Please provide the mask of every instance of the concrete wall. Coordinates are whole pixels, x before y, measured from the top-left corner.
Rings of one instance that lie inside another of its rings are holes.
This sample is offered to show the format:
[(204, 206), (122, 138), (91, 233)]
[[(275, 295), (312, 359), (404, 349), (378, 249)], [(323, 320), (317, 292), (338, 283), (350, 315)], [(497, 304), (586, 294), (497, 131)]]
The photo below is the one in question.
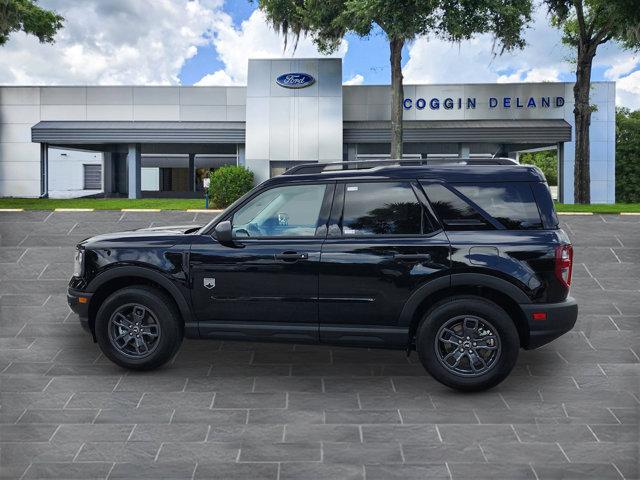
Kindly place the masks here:
[[(340, 59), (301, 59), (279, 60), (249, 60), (248, 71), (246, 137), (246, 166), (254, 171), (258, 183), (269, 178), (269, 165), (271, 161), (340, 161), (342, 157), (342, 64)], [(307, 87), (296, 89), (282, 87), (275, 82), (280, 74), (302, 72), (314, 77), (315, 83)]]
[[(99, 152), (90, 152), (50, 148), (49, 151), (49, 189), (51, 196), (55, 196), (54, 192), (69, 192), (74, 191), (79, 192), (84, 189), (84, 174), (83, 165), (87, 164), (96, 165), (103, 165), (103, 154)], [(98, 193), (98, 190), (93, 190), (92, 193)]]
[[(115, 86), (111, 87), (0, 87), (0, 196), (37, 197), (40, 193), (40, 154), (39, 145), (31, 142), (31, 127), (40, 121), (48, 120), (109, 121), (245, 121), (246, 87), (147, 87)], [(50, 170), (55, 168), (53, 158), (50, 162)]]

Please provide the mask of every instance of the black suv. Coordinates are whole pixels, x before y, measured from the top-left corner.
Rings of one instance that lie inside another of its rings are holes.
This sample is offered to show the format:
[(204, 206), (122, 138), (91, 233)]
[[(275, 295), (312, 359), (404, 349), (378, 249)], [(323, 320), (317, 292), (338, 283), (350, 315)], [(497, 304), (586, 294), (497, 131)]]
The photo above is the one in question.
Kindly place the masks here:
[(445, 385), (465, 391), (487, 389), (507, 377), (517, 359), (519, 348), (532, 349), (547, 343), (573, 328), (577, 315), (577, 304), (568, 296), (571, 280), (573, 251), (566, 234), (560, 229), (544, 174), (534, 167), (517, 165), (507, 159), (482, 162), (379, 162), (300, 165), (256, 187), (204, 227), (169, 227), (95, 236), (78, 244), (74, 275), (69, 284), (68, 302), (108, 358), (126, 368), (141, 370), (157, 368), (175, 356), (183, 337), (308, 343), (415, 350), (427, 371)]

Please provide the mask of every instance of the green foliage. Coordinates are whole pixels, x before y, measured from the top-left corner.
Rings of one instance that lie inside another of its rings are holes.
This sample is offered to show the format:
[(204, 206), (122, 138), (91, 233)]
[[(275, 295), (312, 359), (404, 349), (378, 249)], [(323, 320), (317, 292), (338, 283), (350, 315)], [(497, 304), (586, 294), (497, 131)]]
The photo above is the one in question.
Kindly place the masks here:
[(352, 32), (360, 36), (370, 35), (375, 25), (379, 26), (385, 33), (389, 40), (394, 39), (409, 41), (420, 35), (432, 34), (450, 41), (460, 41), (481, 33), (493, 33), (497, 44), (502, 51), (525, 46), (520, 34), (531, 18), (531, 0), (359, 0), (258, 0), (260, 9), (264, 11), (271, 24), (285, 36), (292, 35), (296, 41), (302, 35), (309, 35), (321, 50), (328, 53), (335, 50), (346, 33)]
[(520, 163), (533, 165), (538, 167), (544, 174), (548, 184), (551, 186), (558, 186), (558, 169), (557, 152), (554, 150), (547, 150), (545, 151), (520, 153)]
[(563, 31), (563, 42), (577, 49), (582, 44), (582, 53), (586, 54), (590, 47), (596, 47), (611, 40), (617, 41), (625, 48), (636, 50), (640, 49), (640, 9), (637, 0), (544, 0), (552, 16), (552, 24)]
[(632, 112), (624, 108), (618, 108), (616, 114), (616, 201), (625, 203), (640, 202), (640, 110)]
[(18, 31), (22, 31), (28, 34), (36, 36), (41, 43), (53, 43), (55, 34), (63, 25), (64, 18), (53, 11), (42, 8), (37, 5), (37, 0), (0, 0), (0, 46), (4, 45), (9, 39), (11, 33)]
[(253, 188), (253, 173), (244, 167), (240, 166), (224, 166), (217, 169), (210, 174), (210, 183), (208, 195), (213, 206), (217, 208), (225, 208)]

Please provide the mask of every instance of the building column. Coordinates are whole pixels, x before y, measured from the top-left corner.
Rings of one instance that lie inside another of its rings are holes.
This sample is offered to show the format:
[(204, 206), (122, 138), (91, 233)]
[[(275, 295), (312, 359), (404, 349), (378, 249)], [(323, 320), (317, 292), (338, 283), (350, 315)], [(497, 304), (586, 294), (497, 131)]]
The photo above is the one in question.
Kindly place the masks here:
[(195, 154), (191, 153), (189, 154), (188, 167), (189, 190), (189, 191), (194, 192), (196, 191), (196, 179), (195, 158)]
[(40, 198), (47, 198), (49, 193), (48, 190), (48, 167), (49, 169), (48, 160), (48, 144), (44, 143), (40, 143), (40, 148), (41, 178), (40, 176), (41, 184), (41, 191)]
[(469, 145), (464, 143), (460, 143), (459, 145), (458, 143), (458, 153), (460, 158), (469, 158), (470, 156), (470, 147)]
[(557, 145), (557, 153), (558, 175), (558, 203), (565, 203), (564, 186), (564, 142), (559, 142)]
[(128, 187), (128, 199), (136, 199), (141, 198), (141, 144), (128, 144), (127, 163)]

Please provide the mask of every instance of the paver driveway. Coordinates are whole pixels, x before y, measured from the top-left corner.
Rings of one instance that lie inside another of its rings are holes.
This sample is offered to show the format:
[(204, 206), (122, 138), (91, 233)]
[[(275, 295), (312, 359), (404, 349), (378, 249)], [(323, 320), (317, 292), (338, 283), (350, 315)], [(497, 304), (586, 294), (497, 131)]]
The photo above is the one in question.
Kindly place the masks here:
[(573, 293), (581, 305), (576, 330), (538, 351), (523, 352), (511, 377), (492, 391), (473, 395), (451, 392), (425, 375), (414, 354), (408, 360), (403, 353), (314, 346), (186, 341), (171, 366), (152, 373), (130, 374), (107, 362), (67, 309), (65, 291), (72, 268), (73, 244), (89, 235), (153, 225), (201, 223), (209, 217), (183, 213), (66, 213), (0, 213), (0, 376), (2, 399), (0, 418), (0, 472), (6, 478), (296, 478), (378, 479), (447, 478), (637, 478), (639, 474), (640, 217), (603, 216), (562, 218), (576, 249)]

